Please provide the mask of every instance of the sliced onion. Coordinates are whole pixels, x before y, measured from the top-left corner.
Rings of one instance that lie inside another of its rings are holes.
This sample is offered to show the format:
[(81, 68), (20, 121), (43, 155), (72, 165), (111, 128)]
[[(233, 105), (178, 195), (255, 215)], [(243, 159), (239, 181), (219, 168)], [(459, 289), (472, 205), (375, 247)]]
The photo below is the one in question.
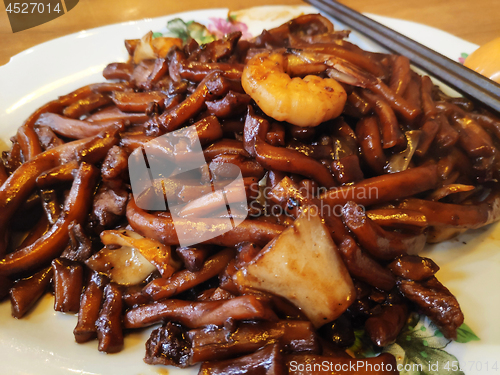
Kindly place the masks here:
[[(152, 239), (146, 238), (131, 230), (109, 230), (101, 232), (101, 242), (107, 246), (85, 262), (92, 270), (107, 274), (113, 282), (123, 285), (134, 285), (142, 282), (153, 272), (158, 269), (163, 277), (168, 277), (181, 267), (181, 263), (173, 259), (170, 246), (166, 246), (158, 241)], [(119, 245), (119, 249), (110, 249), (111, 246), (115, 247)]]
[(430, 194), (429, 199), (434, 201), (438, 201), (442, 199), (451, 194), (453, 194), (463, 192), (468, 192), (472, 191), (476, 188), (475, 187), (471, 185), (455, 184), (450, 184), (442, 187), (436, 190)]
[(354, 86), (365, 87), (357, 77), (348, 74), (335, 69), (327, 69), (327, 73), (329, 77), (330, 78), (334, 79), (339, 82)]
[(144, 258), (158, 269), (162, 277), (169, 277), (182, 266), (181, 262), (174, 260), (172, 256), (171, 246), (167, 246), (156, 240), (144, 237), (133, 231), (129, 230), (108, 230), (101, 233), (101, 241), (106, 245), (118, 245), (124, 247), (130, 247), (139, 251)]
[(134, 246), (130, 242), (131, 239), (140, 239), (144, 237), (135, 232), (131, 230), (108, 230), (101, 232), (100, 238), (102, 243), (106, 245)]
[(159, 57), (165, 58), (171, 48), (174, 46), (182, 47), (182, 39), (178, 38), (168, 37), (163, 37), (153, 38), (153, 34), (151, 30), (141, 38), (137, 44), (134, 51), (133, 58), (133, 62), (137, 64), (146, 59), (155, 59)]
[(154, 34), (150, 31), (142, 37), (139, 43), (136, 47), (134, 52), (133, 61), (135, 64), (139, 64), (142, 60), (149, 59), (154, 59), (157, 57), (153, 48), (152, 41), (152, 36)]
[(407, 148), (403, 151), (397, 154), (394, 154), (390, 159), (386, 167), (387, 173), (393, 173), (405, 171), (408, 167), (414, 154), (418, 146), (419, 139), (421, 134), (421, 130), (405, 131), (405, 135), (407, 139)]
[(152, 264), (135, 248), (128, 246), (122, 246), (121, 248), (112, 250), (105, 247), (86, 261), (88, 267), (97, 272), (105, 273), (114, 282), (123, 285), (133, 285), (138, 284), (145, 280), (150, 274), (156, 270), (156, 267)]
[(182, 39), (178, 38), (166, 37), (157, 37), (159, 38), (154, 38), (152, 41), (152, 45), (155, 53), (157, 57), (165, 58), (172, 47), (175, 46), (182, 47)]

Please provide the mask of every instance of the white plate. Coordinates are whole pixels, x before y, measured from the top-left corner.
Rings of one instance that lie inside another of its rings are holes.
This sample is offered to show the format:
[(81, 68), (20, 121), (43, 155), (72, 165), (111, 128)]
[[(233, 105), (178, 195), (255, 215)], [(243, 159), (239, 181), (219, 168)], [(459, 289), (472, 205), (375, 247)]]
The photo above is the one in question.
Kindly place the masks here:
[[(123, 44), (124, 39), (139, 38), (150, 30), (157, 31), (163, 30), (168, 20), (177, 17), (207, 24), (210, 18), (226, 18), (228, 9), (210, 9), (107, 26), (70, 35), (36, 46), (13, 57), (9, 63), (0, 67), (0, 139), (5, 143), (0, 149), (6, 149), (9, 139), (30, 113), (43, 104), (86, 84), (103, 80), (101, 72), (108, 62), (125, 61), (127, 54)], [(11, 319), (9, 302), (0, 303), (0, 374), (20, 375), (117, 374), (126, 375), (167, 374), (166, 367), (144, 365), (143, 360), (145, 343), (151, 330), (126, 335), (125, 350), (118, 354), (108, 355), (98, 353), (96, 341), (81, 345), (75, 343), (72, 332), (77, 317), (54, 312), (52, 308), (52, 296), (46, 295), (34, 311), (21, 320)], [(435, 260), (442, 267), (437, 276), (457, 297), (465, 314), (467, 323), (482, 340), (464, 344), (452, 343), (445, 349), (458, 358), (466, 374), (499, 374), (494, 368), (495, 361), (500, 361), (500, 324), (497, 319), (500, 308), (500, 251), (500, 226), (490, 226), (483, 229), (469, 232), (455, 240), (428, 248), (425, 255)], [(477, 46), (434, 28), (406, 21), (369, 15), (378, 21), (456, 60), (464, 53), (471, 53)], [(255, 34), (264, 27), (270, 28), (301, 13), (318, 12), (312, 7), (266, 7), (238, 14), (238, 19), (248, 24), (249, 30)], [(382, 51), (376, 44), (353, 32), (349, 39), (366, 49)], [(169, 368), (167, 373), (196, 373), (196, 369), (185, 371)]]

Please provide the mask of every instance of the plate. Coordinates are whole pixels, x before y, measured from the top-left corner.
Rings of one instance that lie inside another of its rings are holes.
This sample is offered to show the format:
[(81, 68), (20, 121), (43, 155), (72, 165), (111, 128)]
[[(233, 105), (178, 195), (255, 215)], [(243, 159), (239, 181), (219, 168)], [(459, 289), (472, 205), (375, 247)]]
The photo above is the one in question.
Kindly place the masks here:
[[(127, 53), (123, 45), (123, 39), (139, 38), (147, 32), (164, 30), (167, 21), (177, 17), (187, 20), (195, 20), (210, 26), (214, 31), (224, 30), (228, 9), (208, 9), (113, 25), (83, 31), (44, 43), (14, 56), (8, 64), (0, 67), (0, 131), (1, 149), (8, 149), (9, 138), (29, 115), (41, 105), (88, 83), (103, 81), (101, 70), (110, 62), (125, 61)], [(427, 247), (424, 255), (433, 259), (442, 267), (437, 276), (457, 297), (463, 309), (468, 327), (461, 330), (460, 341), (468, 343), (449, 343), (441, 338), (428, 321), (422, 319), (408, 337), (410, 342), (422, 343), (425, 348), (417, 356), (419, 360), (430, 365), (438, 361), (439, 370), (434, 374), (460, 374), (458, 363), (465, 374), (499, 374), (500, 360), (500, 324), (497, 319), (500, 308), (500, 251), (500, 225), (492, 225), (485, 228), (468, 232), (456, 239), (442, 244)], [(120, 374), (124, 375), (195, 374), (198, 369), (182, 370), (160, 366), (150, 366), (143, 363), (144, 346), (151, 329), (126, 335), (124, 350), (119, 354), (106, 355), (98, 352), (96, 340), (82, 345), (75, 343), (72, 332), (76, 322), (76, 316), (53, 312), (53, 297), (47, 294), (32, 312), (19, 321), (10, 317), (10, 305), (7, 301), (0, 304), (0, 373), (14, 375)], [(434, 28), (410, 22), (373, 15), (368, 16), (456, 60), (475, 50), (477, 46)], [(243, 29), (254, 36), (264, 28), (271, 28), (302, 13), (318, 12), (314, 8), (278, 6), (253, 8), (232, 13)], [(374, 51), (384, 51), (381, 47), (353, 31), (349, 39), (363, 48)], [(401, 360), (404, 354), (399, 347), (392, 349)], [(343, 23), (333, 20), (337, 29), (343, 28)]]

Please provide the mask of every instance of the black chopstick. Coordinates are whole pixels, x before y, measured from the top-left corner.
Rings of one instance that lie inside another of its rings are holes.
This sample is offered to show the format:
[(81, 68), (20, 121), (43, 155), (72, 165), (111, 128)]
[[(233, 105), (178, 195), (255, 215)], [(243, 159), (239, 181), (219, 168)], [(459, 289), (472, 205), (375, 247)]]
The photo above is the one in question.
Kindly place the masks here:
[(489, 79), (409, 38), (385, 26), (334, 0), (304, 0), (320, 10), (344, 23), (385, 47), (392, 52), (406, 56), (411, 60), (412, 64), (420, 68), (466, 96), (483, 103), (492, 109), (500, 113), (500, 85)]

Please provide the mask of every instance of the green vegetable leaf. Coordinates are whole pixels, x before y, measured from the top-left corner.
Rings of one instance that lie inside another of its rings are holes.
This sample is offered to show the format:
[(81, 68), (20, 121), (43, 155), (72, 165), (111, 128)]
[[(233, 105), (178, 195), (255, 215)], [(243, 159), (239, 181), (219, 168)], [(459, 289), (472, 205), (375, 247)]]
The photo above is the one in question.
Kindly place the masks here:
[(153, 32), (152, 37), (155, 38), (161, 37), (164, 35), (160, 32)]
[(479, 341), (480, 339), (471, 329), (471, 328), (464, 323), (457, 329), (457, 337), (456, 342), (462, 343), (466, 343), (472, 341)]

